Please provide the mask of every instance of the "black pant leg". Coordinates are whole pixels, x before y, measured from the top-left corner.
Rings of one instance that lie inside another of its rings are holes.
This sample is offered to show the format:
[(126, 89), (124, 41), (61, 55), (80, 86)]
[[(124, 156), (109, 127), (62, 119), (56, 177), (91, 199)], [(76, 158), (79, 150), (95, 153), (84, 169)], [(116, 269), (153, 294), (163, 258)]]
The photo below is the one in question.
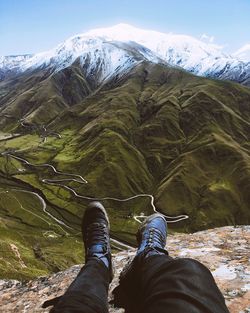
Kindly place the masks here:
[(147, 313), (229, 313), (225, 304), (225, 300), (217, 286), (211, 273), (206, 267), (197, 261), (192, 259), (173, 259), (165, 255), (153, 256), (143, 260), (140, 272), (142, 293), (140, 306), (140, 312)]
[(57, 313), (108, 313), (108, 298), (109, 276), (109, 272), (107, 268), (101, 260), (95, 259), (90, 259), (83, 267), (80, 272), (76, 278), (69, 287), (65, 293), (50, 312)]

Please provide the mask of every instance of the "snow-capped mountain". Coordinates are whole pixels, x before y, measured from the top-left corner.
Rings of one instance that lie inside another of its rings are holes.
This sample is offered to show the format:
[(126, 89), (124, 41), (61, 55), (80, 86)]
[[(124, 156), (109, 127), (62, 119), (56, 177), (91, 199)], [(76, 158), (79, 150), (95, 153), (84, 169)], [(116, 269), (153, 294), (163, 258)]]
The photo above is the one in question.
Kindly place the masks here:
[(119, 24), (119, 25), (109, 28), (98, 29), (90, 31), (86, 34), (93, 37), (98, 36), (105, 38), (107, 40), (117, 40), (125, 42), (132, 41), (136, 42), (148, 48), (172, 65), (178, 65), (187, 67), (188, 69), (196, 67), (199, 63), (201, 74), (206, 72), (211, 66), (211, 59), (223, 59), (228, 58), (221, 51), (218, 46), (211, 44), (207, 44), (192, 37), (183, 35), (167, 34), (154, 31), (137, 29), (138, 28), (123, 24)]
[(248, 45), (244, 50), (233, 56), (223, 53), (222, 48), (219, 46), (212, 43), (207, 43), (190, 36), (173, 34), (171, 33), (167, 34), (149, 30), (142, 30), (126, 24), (119, 24), (113, 27), (97, 29), (85, 33), (90, 36), (98, 36), (108, 39), (106, 40), (134, 41), (148, 48), (158, 56), (172, 66), (179, 66), (193, 73), (198, 75), (218, 78), (235, 80), (242, 83), (250, 78), (250, 58), (247, 60), (246, 53), (246, 49), (249, 54)]
[(114, 74), (121, 73), (125, 70), (132, 67), (143, 60), (147, 60), (151, 62), (165, 62), (173, 66), (179, 66), (197, 75), (234, 80), (239, 82), (248, 84), (250, 79), (250, 57), (248, 60), (249, 46), (231, 56), (222, 52), (222, 48), (212, 43), (206, 43), (190, 36), (173, 34), (171, 33), (167, 34), (149, 30), (142, 30), (126, 24), (119, 24), (113, 27), (96, 29), (72, 37), (51, 50), (33, 55), (10, 57), (0, 57), (0, 74), (7, 71), (21, 72), (41, 68), (49, 68), (54, 71), (58, 71), (72, 64), (75, 60), (79, 58), (81, 65), (85, 67), (88, 75), (93, 71), (99, 73), (99, 79), (102, 80)]
[(19, 69), (21, 64), (26, 62), (28, 59), (32, 57), (32, 55), (28, 54), (24, 55), (10, 56), (0, 56), (0, 80), (3, 79), (5, 74), (16, 69), (18, 70)]
[(8, 56), (2, 57), (4, 56), (0, 56), (0, 67), (3, 68), (8, 68), (10, 69), (17, 66), (23, 62), (27, 61), (28, 59), (32, 57), (32, 55), (30, 54), (25, 54), (27, 55)]
[(73, 36), (53, 49), (45, 52), (39, 53), (29, 57), (19, 56), (14, 57), (10, 56), (0, 58), (0, 70), (5, 71), (11, 71), (15, 73), (31, 70), (49, 68), (52, 72), (57, 72), (73, 64), (78, 58), (82, 66), (85, 68), (86, 75), (90, 75), (93, 73), (98, 73), (98, 79), (101, 81), (106, 78), (127, 70), (143, 60), (151, 61), (156, 63), (161, 61), (151, 50), (135, 42), (126, 42), (110, 40), (101, 36), (94, 36), (86, 34)]

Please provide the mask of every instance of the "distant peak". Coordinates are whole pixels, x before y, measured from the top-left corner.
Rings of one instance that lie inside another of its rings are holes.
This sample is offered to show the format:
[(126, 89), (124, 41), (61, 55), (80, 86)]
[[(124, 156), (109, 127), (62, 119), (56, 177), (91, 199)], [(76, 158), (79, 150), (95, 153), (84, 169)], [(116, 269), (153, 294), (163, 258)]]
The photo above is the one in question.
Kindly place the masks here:
[(128, 29), (132, 29), (137, 28), (135, 26), (125, 23), (120, 23), (118, 24), (117, 24), (113, 26), (109, 27), (110, 28), (115, 28), (113, 29), (118, 28)]
[(124, 30), (129, 30), (127, 31), (134, 30), (144, 30), (142, 29), (141, 29), (132, 25), (124, 23), (120, 23), (112, 26), (96, 28), (90, 30), (86, 33), (89, 33), (105, 31), (109, 32), (107, 31)]
[(101, 36), (110, 37), (115, 40), (119, 40), (123, 41), (126, 40), (130, 40), (130, 36), (133, 36), (133, 34), (137, 34), (141, 33), (146, 31), (145, 30), (138, 28), (135, 27), (131, 25), (123, 23), (120, 23), (113, 26), (102, 28), (97, 28), (90, 30), (82, 35), (95, 36)]

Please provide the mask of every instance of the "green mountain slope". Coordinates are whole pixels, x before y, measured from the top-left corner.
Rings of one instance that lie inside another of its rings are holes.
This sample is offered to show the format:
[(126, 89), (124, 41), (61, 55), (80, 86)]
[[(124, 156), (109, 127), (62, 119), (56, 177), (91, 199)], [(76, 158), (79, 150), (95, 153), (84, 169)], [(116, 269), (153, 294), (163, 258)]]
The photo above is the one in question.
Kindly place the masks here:
[[(75, 65), (51, 76), (41, 72), (2, 83), (1, 114), (0, 152), (5, 152), (0, 158), (0, 215), (1, 249), (6, 251), (6, 257), (0, 260), (5, 268), (1, 276), (12, 277), (32, 277), (45, 272), (63, 268), (72, 263), (81, 261), (80, 219), (90, 198), (117, 198), (103, 200), (111, 218), (112, 237), (131, 244), (135, 242), (134, 233), (139, 225), (132, 216), (152, 214), (153, 210), (150, 197), (144, 194), (154, 195), (157, 210), (172, 217), (182, 214), (189, 214), (189, 219), (170, 225), (170, 230), (192, 231), (225, 225), (245, 224), (250, 222), (250, 199), (249, 195), (250, 179), (249, 145), (250, 127), (250, 89), (234, 83), (210, 80), (192, 75), (180, 70), (144, 62), (140, 64), (123, 77), (113, 77), (104, 84), (97, 86), (88, 81), (76, 61)], [(34, 165), (51, 164), (60, 172), (55, 173), (51, 167), (30, 165), (15, 157), (21, 157)], [(13, 250), (13, 243), (18, 249), (22, 263)], [(137, 197), (126, 201), (117, 201), (137, 195)], [(14, 263), (17, 270), (13, 273), (11, 269)], [(35, 83), (39, 75), (40, 81)], [(88, 180), (87, 185), (82, 178)]]

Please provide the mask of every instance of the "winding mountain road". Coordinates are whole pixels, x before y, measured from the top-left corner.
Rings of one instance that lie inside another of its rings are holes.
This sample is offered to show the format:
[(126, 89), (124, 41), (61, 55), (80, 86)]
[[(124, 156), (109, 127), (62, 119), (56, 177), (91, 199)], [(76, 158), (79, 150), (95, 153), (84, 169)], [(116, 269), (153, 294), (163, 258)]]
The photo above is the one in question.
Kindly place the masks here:
[[(69, 182), (73, 181), (77, 183), (83, 184), (87, 184), (89, 182), (79, 174), (65, 173), (67, 172), (58, 171), (53, 165), (45, 163), (46, 164), (35, 164), (31, 163), (25, 159), (8, 152), (2, 152), (1, 155), (15, 159), (29, 166), (34, 167), (46, 167), (51, 169), (56, 174), (70, 177), (71, 178), (57, 179), (42, 179), (41, 181), (46, 184), (56, 185), (68, 190), (76, 197), (92, 201), (98, 201), (111, 200), (119, 202), (126, 202), (138, 198), (142, 197), (146, 197), (150, 198), (150, 202), (153, 212), (162, 214), (166, 219), (168, 223), (175, 223), (190, 218), (186, 215), (179, 215), (174, 217), (166, 215), (157, 211), (156, 207), (154, 203), (154, 196), (150, 194), (143, 193), (128, 197), (123, 199), (112, 197), (104, 197), (100, 198), (96, 197), (90, 197), (78, 194), (74, 189), (66, 185), (62, 184), (62, 182)], [(54, 216), (46, 210), (46, 203), (41, 196), (34, 192), (24, 190), (20, 190), (21, 192), (25, 192), (33, 194), (39, 199), (42, 205), (43, 211), (59, 224), (69, 229), (74, 229), (62, 221)], [(128, 249), (132, 248), (132, 247), (124, 243), (113, 238), (110, 239), (112, 243), (116, 248), (120, 248), (115, 245), (119, 245), (123, 250), (124, 248)], [(147, 217), (143, 215), (132, 216), (138, 223), (142, 223), (141, 219), (145, 219)]]

